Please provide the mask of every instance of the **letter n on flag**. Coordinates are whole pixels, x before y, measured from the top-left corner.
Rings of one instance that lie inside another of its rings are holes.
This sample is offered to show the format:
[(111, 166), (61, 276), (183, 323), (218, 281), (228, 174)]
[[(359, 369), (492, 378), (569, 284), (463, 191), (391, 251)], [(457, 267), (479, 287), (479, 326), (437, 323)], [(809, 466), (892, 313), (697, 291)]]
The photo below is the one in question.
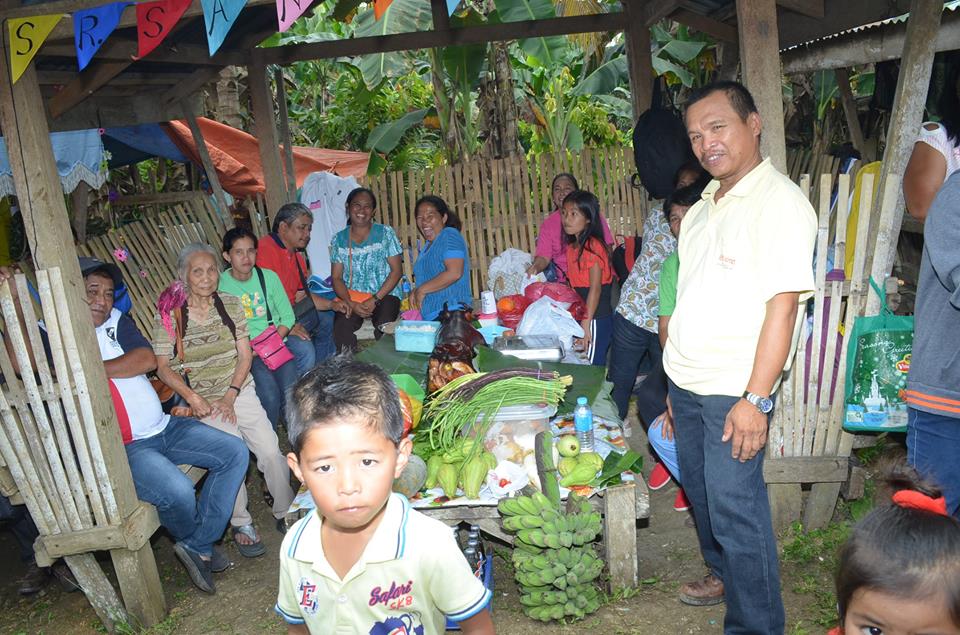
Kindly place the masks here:
[(277, 9), (279, 28), (279, 32), (285, 32), (311, 5), (311, 0), (277, 0)]
[(124, 10), (132, 2), (116, 2), (98, 7), (76, 11), (73, 15), (75, 39), (79, 70), (83, 70), (88, 64), (96, 52), (102, 45), (117, 26)]
[(184, 12), (190, 6), (191, 0), (159, 0), (154, 2), (140, 3), (136, 5), (137, 30), (138, 38), (138, 51), (137, 58), (143, 58), (156, 48), (169, 34)]
[(54, 15), (45, 15), (22, 18), (13, 18), (8, 20), (10, 57), (10, 70), (13, 84), (20, 78), (39, 49), (42, 44), (57, 24), (64, 17), (64, 13)]
[(386, 11), (388, 7), (392, 4), (393, 0), (374, 0), (374, 10), (375, 20), (380, 20), (383, 15)]

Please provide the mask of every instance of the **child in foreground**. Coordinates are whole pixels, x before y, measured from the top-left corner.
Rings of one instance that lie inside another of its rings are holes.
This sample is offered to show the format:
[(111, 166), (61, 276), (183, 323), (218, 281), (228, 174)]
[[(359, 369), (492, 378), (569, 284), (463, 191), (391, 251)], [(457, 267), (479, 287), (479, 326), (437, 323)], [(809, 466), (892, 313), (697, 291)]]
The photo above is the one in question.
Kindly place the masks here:
[(399, 632), (423, 635), (443, 633), (447, 617), (459, 623), (464, 634), (491, 634), (495, 632), (487, 606), (492, 595), (472, 573), (448, 526), (413, 510), (405, 497), (391, 492), (392, 483), (406, 465), (411, 452), (411, 440), (402, 437), (403, 421), (396, 387), (381, 369), (368, 364), (335, 357), (307, 373), (292, 389), (286, 411), (294, 451), (287, 455), (291, 469), (309, 488), (317, 509), (291, 527), (282, 544), (278, 599), (275, 610), (288, 622), (288, 633), (369, 633), (373, 635)]
[(892, 467), (886, 480), (892, 494), (892, 502), (873, 510), (854, 528), (852, 536), (842, 548), (836, 582), (840, 625), (829, 635), (960, 635), (960, 523), (946, 513), (945, 499), (937, 488), (921, 481), (916, 471), (904, 463)]

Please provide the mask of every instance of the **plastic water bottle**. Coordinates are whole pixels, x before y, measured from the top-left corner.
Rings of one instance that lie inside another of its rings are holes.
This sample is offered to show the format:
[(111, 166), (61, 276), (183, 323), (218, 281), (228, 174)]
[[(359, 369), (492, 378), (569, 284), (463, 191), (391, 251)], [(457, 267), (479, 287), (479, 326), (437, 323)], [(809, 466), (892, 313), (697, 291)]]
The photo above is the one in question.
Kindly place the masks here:
[(586, 397), (582, 396), (577, 398), (577, 403), (574, 413), (574, 421), (576, 436), (580, 444), (580, 452), (592, 452), (594, 448), (593, 416)]
[(409, 281), (404, 274), (401, 279), (401, 293), (402, 295), (400, 308), (402, 312), (410, 309), (409, 296), (412, 288)]

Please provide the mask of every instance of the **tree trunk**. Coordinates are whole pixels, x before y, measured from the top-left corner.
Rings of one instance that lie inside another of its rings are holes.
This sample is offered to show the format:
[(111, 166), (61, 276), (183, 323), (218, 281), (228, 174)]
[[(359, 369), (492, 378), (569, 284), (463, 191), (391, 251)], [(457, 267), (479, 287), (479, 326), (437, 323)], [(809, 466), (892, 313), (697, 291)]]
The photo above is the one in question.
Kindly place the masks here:
[(496, 79), (496, 91), (498, 106), (497, 110), (500, 120), (500, 151), (499, 156), (504, 157), (512, 156), (518, 153), (520, 149), (517, 119), (518, 119), (518, 111), (514, 93), (514, 83), (507, 45), (503, 42), (496, 42), (491, 44), (491, 48)]
[(216, 82), (217, 105), (215, 111), (220, 122), (238, 129), (245, 129), (240, 102), (239, 75), (237, 67), (233, 66), (227, 66), (220, 72), (220, 79)]
[(434, 99), (440, 125), (441, 134), (444, 140), (444, 147), (449, 164), (459, 163), (466, 155), (462, 138), (462, 132), (456, 109), (452, 99), (448, 96), (444, 78), (444, 73), (439, 54), (439, 49), (432, 49), (429, 55)]

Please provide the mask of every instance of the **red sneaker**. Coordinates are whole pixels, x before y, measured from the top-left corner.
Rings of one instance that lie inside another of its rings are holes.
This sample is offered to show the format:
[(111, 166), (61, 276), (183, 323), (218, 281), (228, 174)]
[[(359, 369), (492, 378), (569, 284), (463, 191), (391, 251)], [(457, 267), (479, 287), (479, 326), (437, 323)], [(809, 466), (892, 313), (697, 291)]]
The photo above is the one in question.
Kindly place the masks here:
[(674, 503), (673, 509), (676, 511), (681, 512), (689, 510), (691, 508), (691, 504), (685, 495), (684, 490), (680, 488), (676, 496)]
[(648, 479), (648, 486), (650, 490), (659, 490), (669, 483), (671, 479), (670, 473), (662, 463), (657, 462), (652, 470)]

